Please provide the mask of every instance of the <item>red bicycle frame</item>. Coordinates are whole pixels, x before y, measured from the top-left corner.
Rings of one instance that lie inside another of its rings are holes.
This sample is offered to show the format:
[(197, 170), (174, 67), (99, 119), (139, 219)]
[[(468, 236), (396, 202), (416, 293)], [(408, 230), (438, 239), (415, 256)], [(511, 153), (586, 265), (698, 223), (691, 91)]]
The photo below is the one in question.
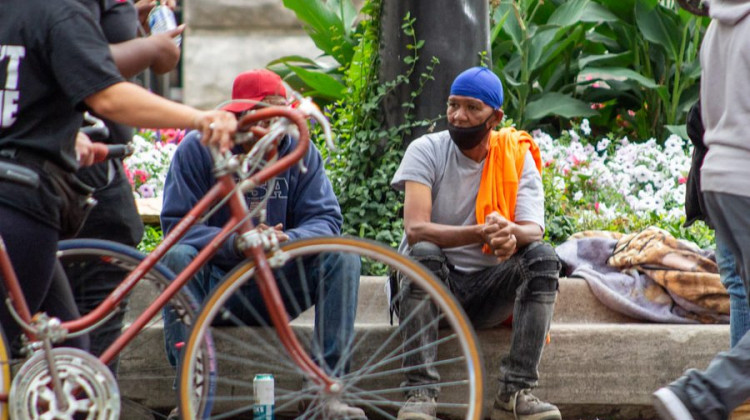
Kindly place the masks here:
[[(135, 286), (208, 210), (221, 200), (229, 196), (228, 203), (231, 215), (220, 232), (171, 283), (106, 350), (99, 358), (105, 364), (109, 363), (146, 325), (192, 277), (220, 248), (231, 232), (245, 233), (255, 228), (252, 221), (246, 217), (248, 210), (243, 194), (238, 190), (232, 171), (227, 171), (226, 163), (217, 165), (217, 182), (150, 254), (133, 269), (111, 294), (92, 311), (78, 319), (61, 323), (68, 332), (79, 332), (94, 325), (119, 305), (123, 299)], [(242, 250), (245, 256), (255, 261), (259, 289), (268, 309), (272, 323), (283, 345), (297, 365), (310, 375), (312, 380), (329, 389), (335, 383), (320, 367), (316, 365), (304, 350), (289, 326), (289, 318), (274, 277), (262, 246), (258, 245)], [(238, 122), (241, 128), (262, 120), (275, 117), (283, 117), (293, 122), (299, 130), (298, 144), (292, 152), (243, 181), (249, 189), (268, 181), (301, 160), (309, 148), (309, 132), (304, 114), (293, 109), (280, 107), (268, 107), (246, 115)], [(0, 264), (9, 298), (20, 319), (27, 324), (31, 323), (32, 317), (18, 280), (13, 270), (3, 242), (0, 237)], [(7, 401), (7, 395), (0, 395), (0, 401)], [(253, 132), (263, 132), (262, 129), (252, 128)]]

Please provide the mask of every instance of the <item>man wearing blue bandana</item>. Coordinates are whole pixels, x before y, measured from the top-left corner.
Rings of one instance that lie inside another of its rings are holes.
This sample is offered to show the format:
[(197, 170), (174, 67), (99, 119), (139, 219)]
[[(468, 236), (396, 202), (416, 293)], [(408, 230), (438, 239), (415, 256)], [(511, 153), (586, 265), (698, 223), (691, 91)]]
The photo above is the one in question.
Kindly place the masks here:
[[(496, 327), (512, 316), (512, 334), (509, 354), (500, 362), (499, 387), (493, 406), (492, 419), (552, 420), (561, 418), (559, 410), (552, 404), (539, 400), (530, 392), (538, 384), (538, 368), (553, 312), (558, 285), (559, 262), (552, 247), (542, 241), (544, 225), (544, 198), (538, 149), (528, 133), (510, 128), (493, 130), (502, 120), (503, 89), (499, 78), (487, 68), (475, 67), (460, 73), (452, 84), (447, 106), (448, 130), (423, 136), (411, 143), (392, 181), (393, 188), (405, 192), (404, 213), (405, 234), (399, 250), (421, 262), (446, 284), (458, 300), (477, 329)], [(432, 363), (438, 356), (430, 343), (437, 339), (437, 326), (429, 327), (439, 314), (429, 305), (419, 305), (420, 293), (411, 289), (407, 280), (401, 278), (399, 287), (405, 292), (399, 302), (399, 317), (413, 319), (404, 332), (406, 380), (403, 384), (407, 400), (397, 418), (427, 420), (435, 418), (439, 409), (439, 375)]]

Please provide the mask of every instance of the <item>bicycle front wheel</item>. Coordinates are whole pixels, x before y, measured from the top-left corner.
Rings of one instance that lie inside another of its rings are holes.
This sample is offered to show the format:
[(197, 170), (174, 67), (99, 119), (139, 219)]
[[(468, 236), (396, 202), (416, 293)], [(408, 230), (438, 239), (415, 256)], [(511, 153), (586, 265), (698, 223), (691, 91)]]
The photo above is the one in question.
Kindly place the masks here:
[[(368, 418), (395, 419), (408, 394), (428, 392), (437, 397), (437, 416), (477, 420), (482, 416), (483, 379), (481, 362), (474, 331), (460, 306), (444, 285), (418, 263), (375, 242), (345, 237), (305, 239), (288, 244), (279, 252), (268, 256), (295, 334), (313, 360), (341, 385), (335, 393), (326, 390), (305, 374), (289, 356), (272, 326), (257, 288), (255, 264), (250, 261), (232, 271), (205, 302), (197, 317), (185, 348), (178, 381), (182, 419), (251, 417), (257, 397), (253, 385), (255, 374), (272, 374), (275, 382), (274, 412), (281, 417), (340, 418), (343, 412), (332, 409), (339, 403), (362, 409)], [(399, 290), (394, 298), (398, 302), (407, 289), (420, 290), (419, 308), (432, 307), (433, 318), (403, 314), (389, 317), (389, 299), (386, 292), (387, 272), (399, 272), (410, 286)], [(200, 344), (209, 333), (214, 340), (216, 371), (209, 379), (215, 392), (210, 403), (198, 406), (195, 402), (195, 364), (200, 358)], [(360, 277), (360, 266), (369, 271), (374, 268), (379, 275)]]

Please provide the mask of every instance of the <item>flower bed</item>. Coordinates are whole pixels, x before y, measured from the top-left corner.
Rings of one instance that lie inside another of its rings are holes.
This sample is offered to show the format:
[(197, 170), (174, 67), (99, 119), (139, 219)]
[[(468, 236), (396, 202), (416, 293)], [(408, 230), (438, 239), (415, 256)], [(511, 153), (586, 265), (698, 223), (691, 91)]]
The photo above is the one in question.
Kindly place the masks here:
[(141, 129), (134, 135), (132, 143), (135, 152), (123, 161), (127, 175), (137, 198), (149, 198), (162, 196), (164, 182), (172, 157), (177, 146), (184, 136), (186, 131), (170, 129), (163, 130)]
[(543, 178), (546, 200), (547, 238), (554, 243), (562, 242), (571, 234), (577, 231), (593, 229), (627, 232), (639, 230), (651, 225), (659, 226), (677, 237), (691, 240), (703, 247), (711, 246), (714, 234), (703, 224), (698, 222), (689, 229), (683, 228), (686, 179), (689, 171), (692, 146), (689, 141), (673, 134), (661, 145), (654, 139), (638, 143), (630, 141), (627, 137), (619, 139), (602, 138), (598, 141), (588, 138), (590, 131), (588, 122), (585, 118), (577, 128), (567, 131), (557, 140), (538, 130), (532, 133), (540, 148), (545, 168)]
[[(588, 120), (584, 119), (580, 124), (556, 139), (539, 130), (531, 132), (541, 150), (544, 167), (543, 177), (546, 207), (546, 238), (554, 244), (562, 243), (569, 235), (578, 231), (592, 229), (631, 232), (653, 225), (663, 228), (676, 237), (692, 240), (702, 247), (710, 247), (713, 242), (713, 233), (701, 222), (687, 229), (682, 227), (684, 219), (685, 182), (690, 167), (691, 143), (673, 134), (661, 144), (654, 139), (643, 142), (630, 141), (627, 137), (618, 139), (603, 138), (597, 141), (589, 137), (591, 133)], [(140, 130), (134, 138), (135, 153), (124, 161), (136, 196), (141, 198), (160, 197), (163, 191), (163, 183), (172, 157), (185, 132), (176, 130)], [(392, 220), (397, 215), (385, 215), (384, 219)]]

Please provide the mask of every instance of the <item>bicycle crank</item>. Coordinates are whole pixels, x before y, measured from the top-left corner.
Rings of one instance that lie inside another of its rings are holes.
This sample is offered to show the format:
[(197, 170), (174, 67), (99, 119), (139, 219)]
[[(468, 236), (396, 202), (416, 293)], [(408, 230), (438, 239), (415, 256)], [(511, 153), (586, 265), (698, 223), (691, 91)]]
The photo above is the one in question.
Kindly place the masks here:
[(63, 393), (56, 393), (63, 396), (64, 401), (59, 401), (53, 388), (53, 382), (48, 368), (48, 364), (43, 351), (36, 352), (20, 369), (14, 377), (9, 396), (10, 417), (18, 419), (71, 420), (83, 419), (88, 420), (118, 420), (120, 411), (120, 399), (117, 383), (109, 368), (92, 355), (81, 350), (73, 348), (56, 348), (51, 350), (55, 368), (59, 376)]

